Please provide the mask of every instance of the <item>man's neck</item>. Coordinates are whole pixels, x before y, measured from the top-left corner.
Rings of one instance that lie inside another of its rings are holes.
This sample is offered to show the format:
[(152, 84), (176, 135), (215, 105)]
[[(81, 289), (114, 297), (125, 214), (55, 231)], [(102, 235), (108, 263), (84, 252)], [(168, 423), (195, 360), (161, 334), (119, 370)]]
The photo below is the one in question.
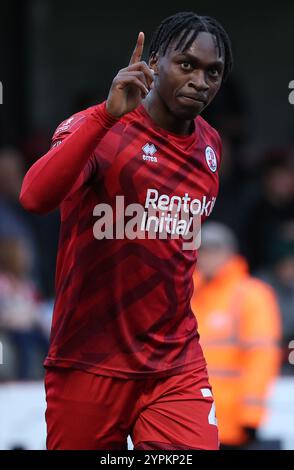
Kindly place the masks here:
[(194, 122), (191, 120), (185, 120), (177, 118), (170, 112), (162, 100), (159, 95), (152, 90), (143, 102), (143, 106), (151, 118), (158, 126), (167, 131), (173, 133), (181, 135), (188, 135), (192, 133), (194, 129)]

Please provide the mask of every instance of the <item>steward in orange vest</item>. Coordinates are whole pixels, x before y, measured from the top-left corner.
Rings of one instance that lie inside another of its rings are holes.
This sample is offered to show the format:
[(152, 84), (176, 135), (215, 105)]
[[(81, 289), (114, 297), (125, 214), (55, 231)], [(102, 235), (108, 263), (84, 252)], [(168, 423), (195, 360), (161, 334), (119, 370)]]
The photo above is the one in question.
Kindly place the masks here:
[(198, 322), (201, 343), (208, 366), (209, 375), (214, 394), (221, 443), (234, 448), (242, 446), (255, 438), (255, 432), (261, 424), (266, 414), (266, 399), (270, 384), (278, 374), (280, 359), (279, 343), (281, 331), (280, 316), (274, 291), (265, 283), (250, 276), (246, 260), (237, 254), (237, 245), (234, 235), (227, 227), (215, 222), (207, 222), (202, 229), (202, 244), (199, 251), (198, 264), (199, 272), (195, 272), (194, 281), (195, 289), (192, 301), (192, 308)]

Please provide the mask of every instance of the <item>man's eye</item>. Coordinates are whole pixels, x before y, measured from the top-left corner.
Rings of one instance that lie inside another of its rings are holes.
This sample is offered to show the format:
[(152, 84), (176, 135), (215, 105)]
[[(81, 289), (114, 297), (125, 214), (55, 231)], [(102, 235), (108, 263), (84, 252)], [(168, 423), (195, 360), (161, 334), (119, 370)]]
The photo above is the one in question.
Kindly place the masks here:
[(209, 72), (210, 76), (215, 77), (215, 78), (219, 76), (219, 70), (216, 68), (212, 68), (214, 69), (210, 69)]
[(186, 71), (192, 70), (191, 69), (192, 67), (190, 63), (188, 62), (182, 62), (181, 64), (181, 68)]

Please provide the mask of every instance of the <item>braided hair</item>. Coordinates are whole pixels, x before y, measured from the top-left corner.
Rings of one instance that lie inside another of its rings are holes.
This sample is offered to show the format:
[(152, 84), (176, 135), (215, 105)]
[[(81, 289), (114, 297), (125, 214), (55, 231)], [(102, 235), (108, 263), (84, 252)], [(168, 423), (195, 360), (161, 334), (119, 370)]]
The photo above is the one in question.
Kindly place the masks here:
[(220, 56), (223, 56), (225, 61), (223, 78), (224, 82), (232, 70), (233, 62), (233, 58), (231, 44), (230, 40), (226, 32), (219, 22), (208, 16), (199, 16), (193, 12), (180, 12), (163, 20), (154, 33), (151, 42), (149, 50), (149, 59), (158, 53), (164, 55), (172, 41), (178, 39), (175, 46), (175, 50), (180, 50), (183, 52), (190, 48), (200, 32), (207, 32), (214, 36), (216, 41), (216, 45)]

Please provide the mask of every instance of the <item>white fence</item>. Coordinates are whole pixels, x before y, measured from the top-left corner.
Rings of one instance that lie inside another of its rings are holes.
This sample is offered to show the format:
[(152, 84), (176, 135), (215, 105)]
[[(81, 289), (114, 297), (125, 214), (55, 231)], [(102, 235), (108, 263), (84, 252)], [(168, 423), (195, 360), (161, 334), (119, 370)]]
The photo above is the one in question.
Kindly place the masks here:
[[(6, 450), (18, 447), (35, 450), (41, 449), (45, 449), (46, 429), (44, 418), (45, 406), (45, 399), (43, 383), (37, 382), (35, 383), (18, 383), (4, 384), (0, 385), (0, 449)], [(281, 439), (283, 449), (294, 449), (294, 378), (283, 377), (278, 380), (273, 389), (269, 402), (270, 415), (267, 421), (261, 429), (260, 434), (262, 438), (271, 439)]]

